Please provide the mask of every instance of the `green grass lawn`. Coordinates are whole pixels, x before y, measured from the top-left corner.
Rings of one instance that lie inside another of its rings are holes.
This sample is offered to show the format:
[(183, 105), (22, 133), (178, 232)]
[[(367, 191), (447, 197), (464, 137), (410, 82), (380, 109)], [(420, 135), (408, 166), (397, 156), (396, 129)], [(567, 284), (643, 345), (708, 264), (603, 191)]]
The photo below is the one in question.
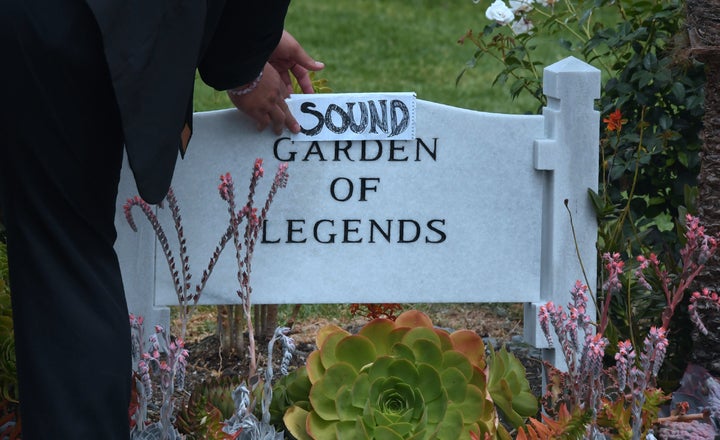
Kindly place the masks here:
[[(500, 64), (487, 57), (464, 76), (459, 86), (455, 87), (455, 79), (475, 51), (471, 42), (461, 46), (456, 42), (469, 28), (479, 32), (489, 23), (484, 15), (488, 2), (476, 4), (469, 0), (296, 0), (291, 3), (285, 27), (295, 36), (312, 56), (326, 63), (326, 69), (317, 76), (326, 79), (334, 92), (415, 91), (418, 98), (460, 107), (484, 111), (510, 113), (525, 113), (534, 111), (538, 104), (531, 98), (512, 100), (506, 89), (491, 84), (500, 70)], [(196, 111), (231, 107), (224, 94), (213, 91), (198, 81), (196, 88)], [(549, 42), (537, 48), (535, 55), (549, 64), (565, 56), (557, 43)]]

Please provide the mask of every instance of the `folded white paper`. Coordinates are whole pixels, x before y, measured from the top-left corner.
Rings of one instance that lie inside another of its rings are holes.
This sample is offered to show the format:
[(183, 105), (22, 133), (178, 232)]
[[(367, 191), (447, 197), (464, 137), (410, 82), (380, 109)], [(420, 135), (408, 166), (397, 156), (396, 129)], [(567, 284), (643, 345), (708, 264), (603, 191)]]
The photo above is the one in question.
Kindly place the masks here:
[(360, 93), (291, 95), (286, 101), (291, 111), (301, 126), (301, 131), (292, 137), (293, 141), (373, 140), (411, 140), (415, 138), (416, 117), (415, 119), (416, 95), (412, 92), (396, 92), (392, 93)]

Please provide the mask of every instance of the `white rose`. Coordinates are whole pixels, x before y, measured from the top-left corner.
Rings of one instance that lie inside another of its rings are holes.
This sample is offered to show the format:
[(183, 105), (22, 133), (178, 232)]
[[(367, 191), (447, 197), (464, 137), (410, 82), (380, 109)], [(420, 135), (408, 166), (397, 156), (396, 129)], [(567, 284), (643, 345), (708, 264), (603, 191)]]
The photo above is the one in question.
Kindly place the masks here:
[(511, 28), (516, 35), (525, 34), (523, 33), (528, 33), (534, 28), (533, 23), (529, 20), (523, 17), (522, 17), (516, 21), (512, 24)]
[(499, 24), (503, 25), (511, 23), (514, 19), (514, 14), (512, 10), (501, 0), (495, 0), (488, 8), (485, 14), (488, 19), (495, 21)]
[(534, 0), (509, 0), (509, 6), (512, 11), (516, 14), (528, 12), (533, 9), (532, 3), (533, 5)]

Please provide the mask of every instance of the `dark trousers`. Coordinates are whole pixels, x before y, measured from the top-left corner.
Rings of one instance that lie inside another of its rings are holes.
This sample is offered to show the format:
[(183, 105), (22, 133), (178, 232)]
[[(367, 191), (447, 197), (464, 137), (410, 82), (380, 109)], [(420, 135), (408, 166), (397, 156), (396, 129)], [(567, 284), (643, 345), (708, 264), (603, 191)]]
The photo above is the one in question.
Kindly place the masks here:
[(114, 211), (122, 154), (121, 122), (103, 53), (99, 32), (92, 15), (82, 0), (0, 0), (0, 39), (3, 48), (0, 72), (0, 202), (8, 235), (8, 250), (24, 440), (129, 439), (128, 416), (131, 368), (128, 314), (118, 262), (112, 246), (115, 240)]

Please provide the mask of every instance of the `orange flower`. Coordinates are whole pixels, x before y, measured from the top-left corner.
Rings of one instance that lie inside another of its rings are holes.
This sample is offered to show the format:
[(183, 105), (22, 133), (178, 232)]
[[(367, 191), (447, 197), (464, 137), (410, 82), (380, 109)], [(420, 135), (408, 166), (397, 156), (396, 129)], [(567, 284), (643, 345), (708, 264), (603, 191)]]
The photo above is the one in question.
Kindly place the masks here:
[(607, 124), (607, 131), (615, 131), (620, 132), (623, 125), (629, 121), (627, 119), (623, 119), (621, 114), (620, 109), (616, 109), (615, 111), (610, 114), (608, 118), (604, 118), (603, 122)]

